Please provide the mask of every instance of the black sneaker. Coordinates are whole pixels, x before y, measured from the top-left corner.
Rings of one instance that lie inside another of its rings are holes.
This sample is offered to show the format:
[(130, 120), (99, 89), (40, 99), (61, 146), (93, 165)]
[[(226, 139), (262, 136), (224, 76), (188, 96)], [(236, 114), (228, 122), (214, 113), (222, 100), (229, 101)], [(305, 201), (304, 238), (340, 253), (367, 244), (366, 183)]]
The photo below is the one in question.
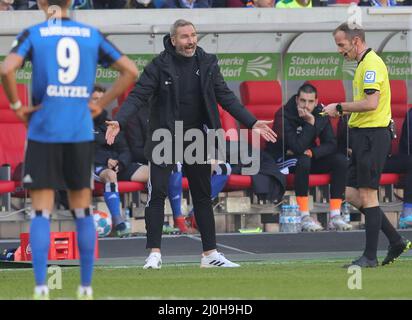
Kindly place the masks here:
[(362, 268), (373, 268), (378, 266), (378, 260), (376, 259), (368, 259), (366, 256), (362, 255), (362, 256), (355, 260), (350, 264), (344, 265), (344, 268), (348, 268), (352, 266), (358, 266)]
[(412, 243), (409, 239), (402, 238), (400, 243), (392, 246), (390, 245), (388, 248), (387, 256), (385, 258), (382, 263), (382, 266), (393, 263), (401, 254), (406, 252), (410, 249), (412, 248)]

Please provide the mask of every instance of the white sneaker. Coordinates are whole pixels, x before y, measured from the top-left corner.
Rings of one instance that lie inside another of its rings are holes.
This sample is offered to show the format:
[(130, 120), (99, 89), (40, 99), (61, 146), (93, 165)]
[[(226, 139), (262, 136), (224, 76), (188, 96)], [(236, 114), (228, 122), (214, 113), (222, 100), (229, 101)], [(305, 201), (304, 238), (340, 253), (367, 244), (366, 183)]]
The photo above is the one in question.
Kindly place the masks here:
[(338, 215), (330, 219), (328, 226), (328, 230), (348, 231), (352, 230), (352, 225), (347, 223), (344, 221), (342, 216)]
[(144, 266), (143, 265), (143, 269), (161, 269), (162, 262), (161, 258), (161, 254), (158, 252), (152, 252), (145, 261), (146, 262)]
[(232, 262), (225, 258), (223, 254), (216, 251), (211, 254), (207, 256), (203, 255), (202, 255), (200, 268), (204, 268), (223, 267), (230, 267), (228, 268), (236, 267), (240, 267), (240, 265)]
[(49, 290), (47, 286), (46, 285), (42, 285), (40, 286), (36, 286), (34, 290), (33, 299), (36, 300), (48, 300), (50, 299), (49, 294)]
[(78, 288), (77, 295), (77, 299), (80, 300), (93, 300), (93, 291), (91, 287), (90, 286), (86, 287), (80, 286)]
[(301, 222), (301, 227), (302, 231), (313, 232), (322, 231), (323, 229), (323, 227), (317, 222), (309, 215), (307, 216), (302, 217)]

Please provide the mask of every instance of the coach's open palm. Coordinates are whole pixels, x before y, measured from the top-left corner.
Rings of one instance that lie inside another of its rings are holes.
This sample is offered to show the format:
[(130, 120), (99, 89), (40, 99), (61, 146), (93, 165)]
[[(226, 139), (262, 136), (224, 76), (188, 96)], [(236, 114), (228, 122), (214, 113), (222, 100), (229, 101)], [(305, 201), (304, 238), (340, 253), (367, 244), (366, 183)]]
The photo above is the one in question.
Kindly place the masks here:
[(114, 142), (116, 136), (117, 136), (120, 131), (120, 126), (118, 122), (119, 121), (106, 121), (107, 128), (106, 132), (106, 136), (105, 136), (107, 144), (111, 146)]
[(269, 141), (275, 143), (276, 141), (277, 136), (275, 132), (268, 126), (273, 124), (273, 120), (269, 121), (262, 120), (258, 120), (254, 125), (252, 129), (256, 132), (260, 134), (266, 141)]

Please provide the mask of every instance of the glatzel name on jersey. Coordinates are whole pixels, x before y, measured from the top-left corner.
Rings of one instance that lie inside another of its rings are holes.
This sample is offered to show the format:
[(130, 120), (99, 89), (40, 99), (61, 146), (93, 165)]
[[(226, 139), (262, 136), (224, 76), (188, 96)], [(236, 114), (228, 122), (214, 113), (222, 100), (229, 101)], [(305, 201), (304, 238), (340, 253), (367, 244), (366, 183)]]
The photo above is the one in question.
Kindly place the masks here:
[(87, 98), (91, 97), (86, 86), (66, 86), (48, 85), (47, 90), (47, 95), (51, 97), (58, 97), (83, 98)]

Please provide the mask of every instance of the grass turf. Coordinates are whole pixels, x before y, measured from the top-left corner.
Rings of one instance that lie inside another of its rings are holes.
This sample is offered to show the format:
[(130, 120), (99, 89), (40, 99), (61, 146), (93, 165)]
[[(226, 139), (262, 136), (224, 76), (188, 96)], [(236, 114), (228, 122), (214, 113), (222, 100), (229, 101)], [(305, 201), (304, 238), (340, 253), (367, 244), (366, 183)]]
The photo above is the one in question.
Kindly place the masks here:
[[(349, 290), (348, 285), (348, 279), (352, 276), (347, 269), (342, 268), (343, 263), (349, 260), (297, 261), (253, 263), (242, 263), (242, 268), (226, 269), (200, 269), (198, 264), (164, 265), (161, 270), (143, 270), (141, 266), (109, 267), (95, 267), (93, 286), (95, 299), (412, 299), (412, 279), (410, 272), (412, 265), (412, 259), (404, 258), (392, 265), (373, 269), (362, 269), (362, 290)], [(2, 269), (0, 273), (0, 299), (30, 299), (34, 285), (32, 269)], [(79, 268), (62, 268), (62, 289), (51, 291), (51, 299), (74, 299), (79, 279)]]

